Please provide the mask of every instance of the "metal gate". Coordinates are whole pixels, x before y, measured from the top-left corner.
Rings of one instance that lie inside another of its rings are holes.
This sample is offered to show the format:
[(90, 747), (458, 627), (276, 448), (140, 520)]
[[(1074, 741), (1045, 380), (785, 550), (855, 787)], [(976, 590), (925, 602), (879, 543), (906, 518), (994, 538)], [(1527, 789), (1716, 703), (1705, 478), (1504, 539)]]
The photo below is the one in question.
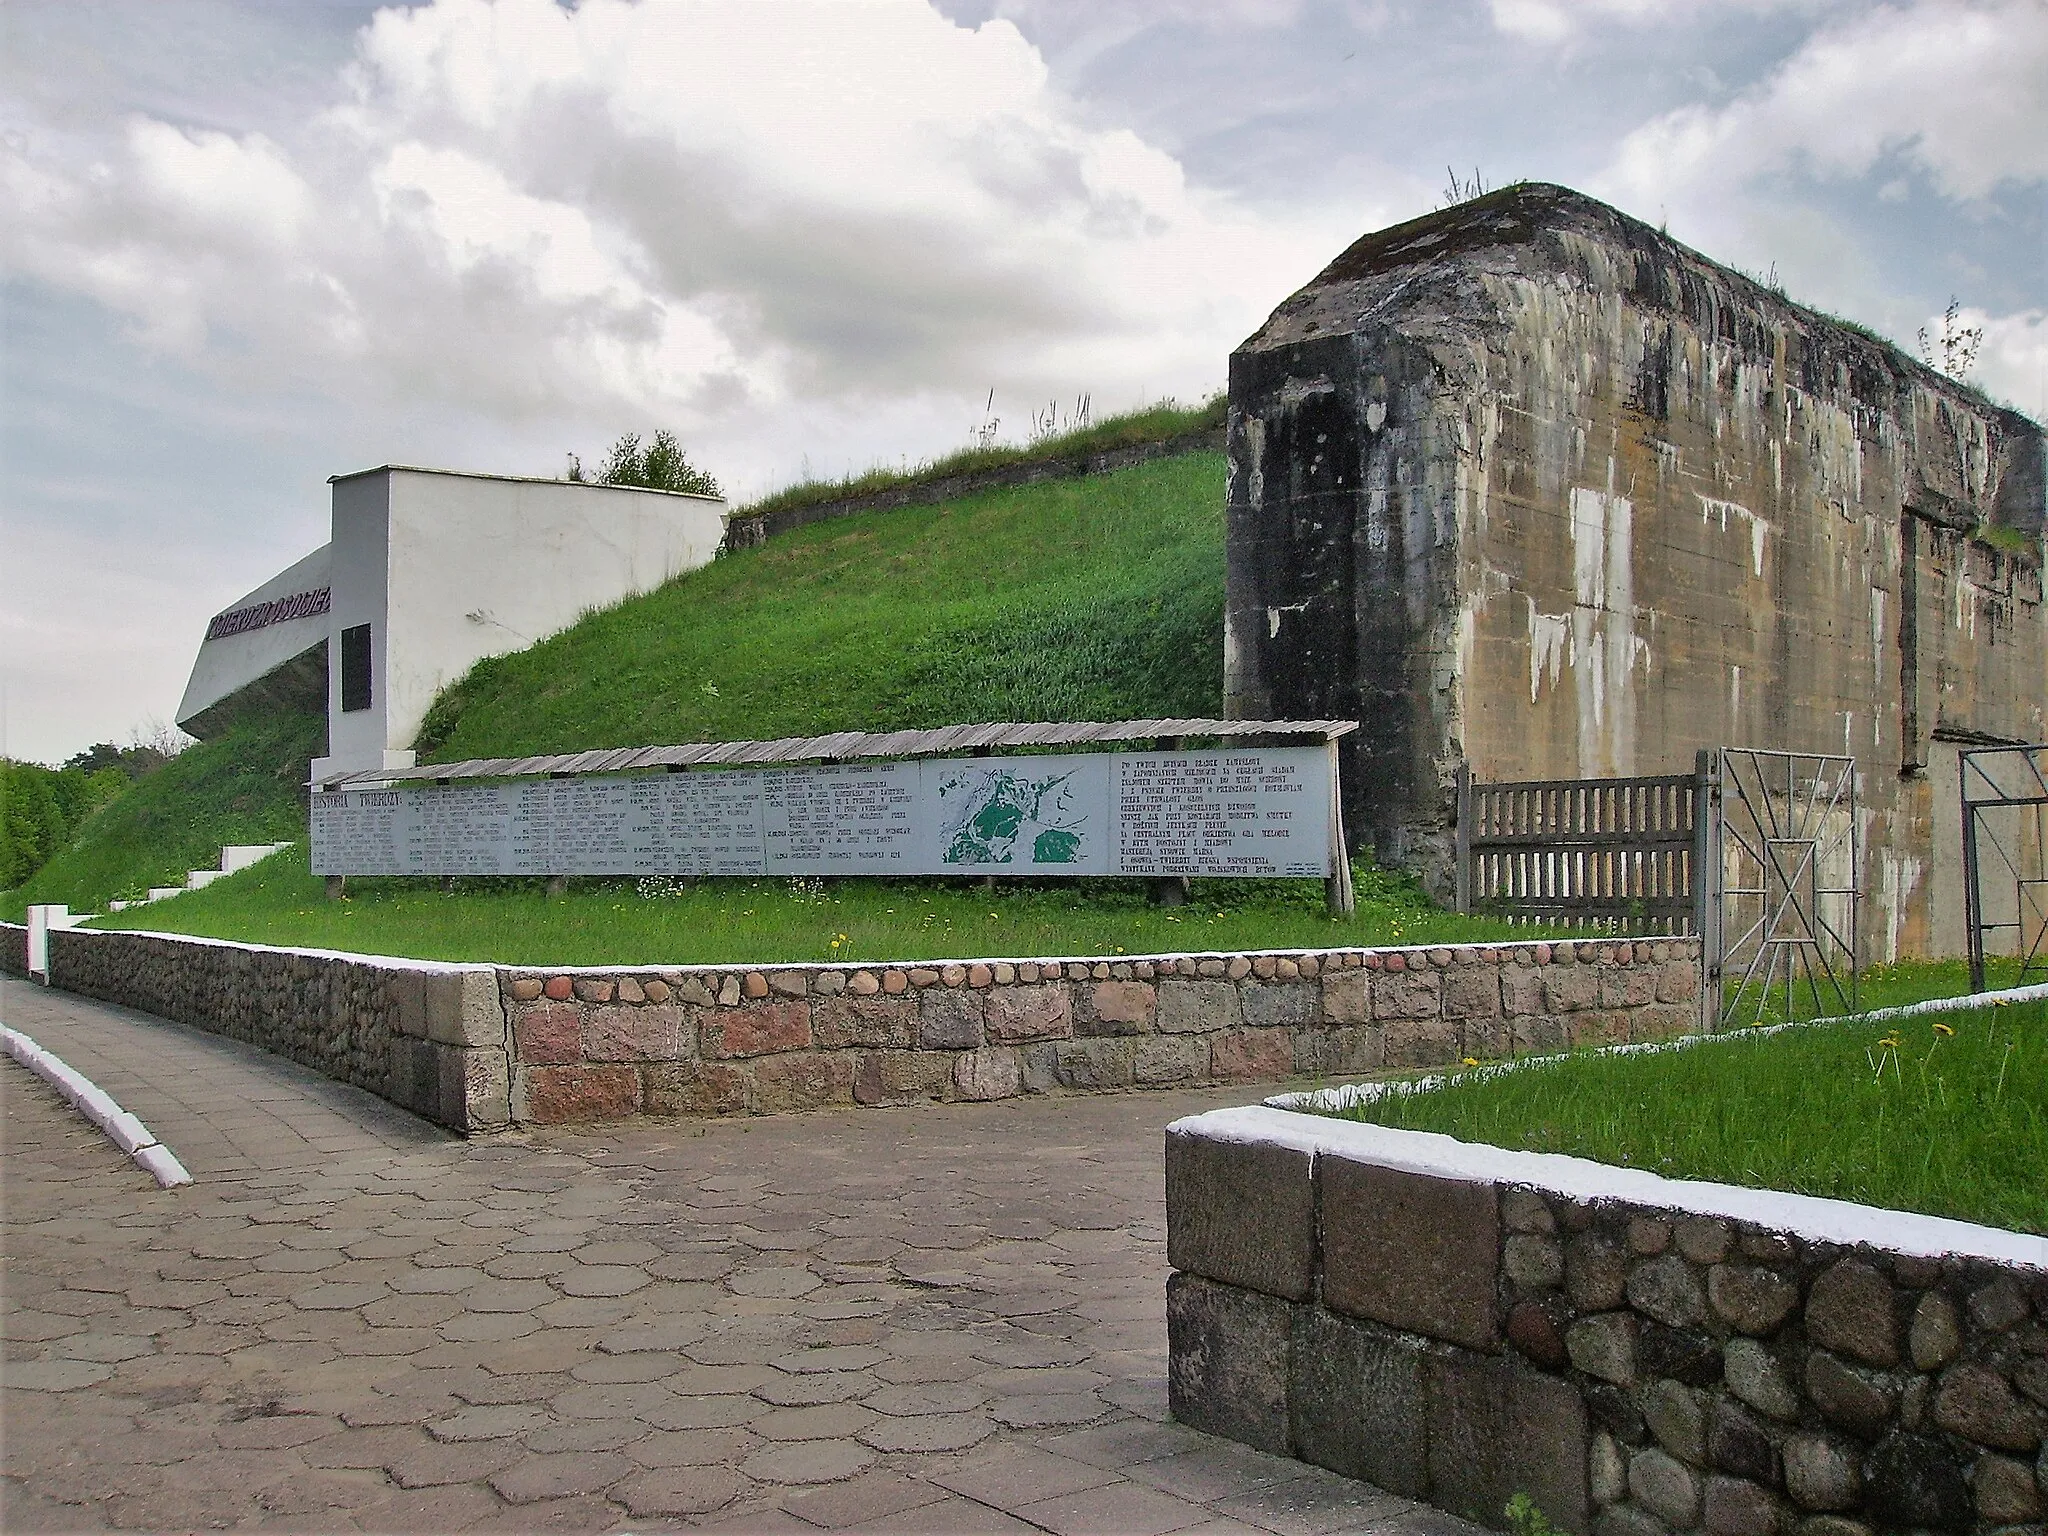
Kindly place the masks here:
[[(1458, 774), (1457, 908), (1524, 923), (1698, 935), (1702, 942), (1706, 1017), (1716, 1028), (1761, 1020), (1775, 1003), (1786, 1017), (1854, 1010), (1856, 1005), (1860, 854), (1854, 758), (1727, 747), (1699, 751), (1693, 774), (1620, 779), (1474, 783), (1463, 766)], [(2022, 885), (2039, 905), (2048, 905), (2048, 884)], [(2032, 931), (2037, 952), (2045, 946), (2039, 923)], [(2033, 767), (2048, 767), (2046, 747)]]
[[(2048, 979), (2048, 744), (1969, 749), (1960, 753), (1962, 842), (1971, 990), (1985, 991), (1985, 955), (1991, 945), (2009, 950), (2021, 960), (2017, 984)], [(1988, 891), (1983, 880), (1988, 870), (1994, 883)]]
[(1720, 1001), (1717, 1028), (1759, 1022), (1776, 995), (1786, 1018), (1802, 1016), (1802, 1001), (1810, 1004), (1810, 1016), (1856, 1010), (1860, 851), (1854, 757), (1723, 747), (1714, 756), (1702, 871), (1701, 914), (1706, 996)]

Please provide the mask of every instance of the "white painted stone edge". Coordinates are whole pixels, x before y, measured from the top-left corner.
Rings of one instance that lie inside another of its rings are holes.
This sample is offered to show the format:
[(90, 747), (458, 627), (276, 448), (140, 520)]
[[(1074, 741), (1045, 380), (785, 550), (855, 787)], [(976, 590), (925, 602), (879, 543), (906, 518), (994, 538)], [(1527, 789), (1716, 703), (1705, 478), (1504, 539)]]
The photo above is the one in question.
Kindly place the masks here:
[[(65, 930), (83, 934), (115, 935), (165, 940), (197, 946), (257, 954), (272, 954), (293, 957), (343, 961), (380, 967), (412, 970), (435, 974), (493, 973), (506, 968), (487, 962), (449, 962), (324, 949), (266, 945), (174, 932), (140, 929), (85, 929)], [(0, 928), (19, 928), (20, 924), (0, 924)]]
[[(2029, 986), (1933, 999), (1855, 1014), (1823, 1017), (1719, 1032), (1682, 1035), (1661, 1041), (1606, 1046), (1571, 1054), (1572, 1058), (1661, 1053), (1714, 1044), (1745, 1041), (1818, 1026), (1877, 1023), (1923, 1015), (1962, 1011), (2048, 999), (2048, 982)], [(1277, 1095), (1261, 1101), (1270, 1108), (1311, 1113), (1335, 1112), (1387, 1098), (1433, 1091), (1449, 1080), (1445, 1074), (1434, 1073), (1409, 1079), (1345, 1084)], [(1565, 1053), (1553, 1053), (1491, 1063), (1457, 1075), (1463, 1080), (1484, 1080), (1557, 1063), (1567, 1058)]]
[[(1166, 1132), (1223, 1142), (1280, 1146), (1317, 1156), (1329, 1154), (1428, 1176), (1531, 1187), (1572, 1199), (1620, 1201), (1740, 1222), (1842, 1246), (1864, 1245), (1897, 1254), (1931, 1258), (1961, 1256), (2048, 1270), (2048, 1239), (1960, 1221), (1824, 1198), (1662, 1176), (1567, 1155), (1517, 1151), (1461, 1141), (1441, 1133), (1397, 1129), (1303, 1112), (1288, 1106), (1316, 1095), (1289, 1093), (1253, 1106), (1212, 1111), (1173, 1122)], [(1852, 1017), (1869, 1022), (2048, 997), (2048, 984), (1932, 1001)], [(1761, 1033), (1755, 1030), (1610, 1049), (1616, 1053), (1668, 1049)], [(1771, 1031), (1811, 1026), (1802, 1022), (1770, 1027)], [(1405, 1085), (1417, 1092), (1439, 1077)], [(1497, 1071), (1519, 1069), (1519, 1064), (1503, 1064)]]
[(1578, 1200), (1615, 1200), (1735, 1221), (1842, 1246), (1866, 1245), (1899, 1254), (1927, 1257), (1966, 1256), (2048, 1270), (2048, 1239), (1955, 1220), (1864, 1206), (1850, 1202), (1700, 1181), (1682, 1181), (1569, 1156), (1515, 1151), (1461, 1141), (1439, 1133), (1402, 1130), (1259, 1106), (1212, 1111), (1173, 1122), (1166, 1132), (1217, 1141), (1280, 1146), (1317, 1155), (1328, 1154), (1435, 1177), (1526, 1186)]
[(10, 1056), (50, 1084), (165, 1188), (192, 1183), (192, 1177), (170, 1150), (158, 1142), (145, 1125), (97, 1085), (20, 1032), (0, 1024), (0, 1040)]
[[(1627, 940), (1590, 938), (1468, 941), (1406, 945), (1359, 944), (1304, 948), (1178, 951), (1106, 955), (997, 956), (792, 962), (707, 963), (621, 962), (585, 966), (483, 962), (450, 962), (325, 949), (265, 945), (182, 933), (141, 929), (78, 929), (69, 931), (153, 938), (252, 953), (266, 953), (444, 973), (501, 972), (528, 975), (609, 976), (625, 973), (743, 974), (747, 972), (800, 971), (809, 973), (925, 969), (959, 966), (1009, 964), (1112, 965), (1145, 962), (1320, 957), (1336, 954), (1426, 954), (1434, 950), (1489, 950), (1584, 944), (1647, 943), (1697, 944), (1697, 938), (1679, 934), (1634, 936)], [(1192, 978), (1163, 977), (1153, 979), (1180, 980)]]

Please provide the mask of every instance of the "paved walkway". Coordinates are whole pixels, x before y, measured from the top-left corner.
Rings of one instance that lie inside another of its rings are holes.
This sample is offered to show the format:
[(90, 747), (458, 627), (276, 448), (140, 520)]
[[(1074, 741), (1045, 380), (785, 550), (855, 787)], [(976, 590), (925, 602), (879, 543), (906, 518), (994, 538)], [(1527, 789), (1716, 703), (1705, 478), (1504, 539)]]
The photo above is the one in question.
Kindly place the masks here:
[(5, 1140), (4, 1528), (14, 1530), (235, 1528), (384, 1531), (673, 1529), (1115, 1533), (1467, 1533), (1474, 1528), (1355, 1483), (1192, 1432), (1166, 1421), (1160, 1128), (1177, 1114), (1244, 1097), (1240, 1090), (1040, 1100), (708, 1122), (660, 1122), (463, 1144), (369, 1097), (252, 1050), (143, 1016), (9, 981), (0, 984), (0, 1015), (100, 1082), (187, 1162), (197, 1184), (163, 1192), (32, 1074), (0, 1061)]

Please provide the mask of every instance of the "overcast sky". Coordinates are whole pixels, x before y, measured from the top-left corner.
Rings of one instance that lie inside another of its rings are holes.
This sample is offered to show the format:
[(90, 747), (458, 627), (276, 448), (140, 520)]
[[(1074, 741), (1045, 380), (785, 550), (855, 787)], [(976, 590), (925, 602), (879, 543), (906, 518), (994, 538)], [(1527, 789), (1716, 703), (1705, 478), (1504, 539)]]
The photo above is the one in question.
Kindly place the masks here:
[(463, 0), (381, 10), (340, 0), (0, 0), (0, 291), (6, 323), (0, 449), (0, 752), (46, 761), (172, 715), (207, 617), (327, 539), (328, 475), (391, 462), (552, 475), (626, 431), (670, 427), (737, 500), (801, 477), (903, 462), (964, 445), (992, 389), (1005, 437), (1029, 428), (1033, 403), (1090, 392), (1098, 414), (1168, 395), (1192, 402), (1222, 387), (1229, 350), (1354, 237), (1437, 205), (1447, 172), (1572, 184), (1905, 344), (1955, 296), (1987, 332), (1977, 382), (2041, 419), (2048, 393), (2048, 0), (1871, 4), (1806, 0), (901, 0), (820, 4)]

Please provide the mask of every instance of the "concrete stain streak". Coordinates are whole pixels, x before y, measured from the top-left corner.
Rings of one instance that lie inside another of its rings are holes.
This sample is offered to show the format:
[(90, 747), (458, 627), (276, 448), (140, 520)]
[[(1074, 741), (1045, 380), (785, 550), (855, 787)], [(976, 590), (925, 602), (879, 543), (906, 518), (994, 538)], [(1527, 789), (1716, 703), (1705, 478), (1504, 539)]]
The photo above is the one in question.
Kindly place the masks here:
[(1718, 519), (1720, 531), (1726, 533), (1731, 519), (1748, 526), (1750, 540), (1752, 573), (1759, 578), (1763, 575), (1763, 565), (1768, 523), (1747, 508), (1736, 502), (1718, 499), (1695, 493), (1700, 505), (1703, 522), (1712, 523)]

